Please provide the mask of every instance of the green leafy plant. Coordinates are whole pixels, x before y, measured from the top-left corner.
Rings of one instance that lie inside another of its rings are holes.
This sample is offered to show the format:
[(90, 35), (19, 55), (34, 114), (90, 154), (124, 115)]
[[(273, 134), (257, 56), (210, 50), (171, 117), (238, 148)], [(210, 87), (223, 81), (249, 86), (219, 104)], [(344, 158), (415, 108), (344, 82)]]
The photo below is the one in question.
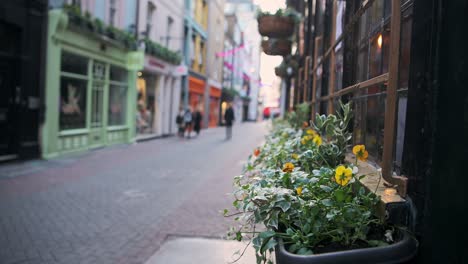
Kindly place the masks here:
[(233, 101), (235, 97), (240, 95), (239, 93), (236, 89), (232, 88), (223, 88), (222, 91), (222, 96), (224, 101)]
[(162, 60), (176, 65), (180, 64), (182, 58), (181, 57), (178, 53), (174, 52), (159, 44), (148, 39), (144, 39), (146, 48), (145, 52), (150, 54), (161, 59)]
[[(379, 198), (373, 193), (367, 191), (359, 182), (357, 165), (344, 162), (344, 154), (351, 138), (347, 129), (352, 116), (350, 104), (342, 105), (337, 115), (316, 116), (316, 122), (311, 124), (308, 120), (310, 106), (303, 103), (283, 121), (274, 122), (273, 128), (264, 145), (254, 151), (242, 174), (234, 178), (234, 206), (237, 210), (231, 214), (225, 209), (225, 216), (235, 216), (240, 225), (229, 230), (228, 237), (237, 240), (249, 239), (257, 254), (257, 263), (270, 263), (267, 257), (278, 243), (278, 239), (282, 239), (288, 251), (296, 254), (307, 255), (337, 250), (376, 246), (390, 243), (390, 239), (385, 239), (385, 233), (391, 234), (394, 230), (388, 227), (375, 214), (374, 209)], [(362, 159), (365, 148), (360, 144), (352, 150)]]
[(291, 8), (287, 8), (285, 9), (279, 9), (273, 14), (267, 11), (265, 12), (259, 9), (257, 12), (257, 19), (263, 16), (270, 16), (272, 15), (282, 17), (288, 17), (292, 18), (295, 22), (295, 23), (299, 23), (301, 21), (302, 17), (299, 12)]
[(78, 27), (82, 30), (86, 30), (100, 35), (104, 35), (118, 42), (127, 48), (132, 50), (136, 50), (137, 46), (135, 37), (130, 33), (111, 26), (106, 26), (102, 21), (97, 18), (93, 18), (91, 14), (87, 11), (83, 14), (79, 6), (67, 4), (63, 5), (63, 10), (66, 12), (70, 19), (70, 23)]

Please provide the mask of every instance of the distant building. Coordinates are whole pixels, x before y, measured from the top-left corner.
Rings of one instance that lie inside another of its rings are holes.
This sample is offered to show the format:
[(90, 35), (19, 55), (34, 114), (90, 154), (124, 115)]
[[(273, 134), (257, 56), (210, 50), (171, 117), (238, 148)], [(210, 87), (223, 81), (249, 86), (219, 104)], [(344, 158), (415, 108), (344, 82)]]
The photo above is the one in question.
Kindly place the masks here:
[(48, 15), (45, 99), (45, 120), (42, 127), (41, 151), (44, 158), (52, 158), (68, 153), (116, 144), (133, 142), (135, 137), (136, 100), (137, 96), (136, 83), (137, 71), (141, 70), (143, 53), (137, 51), (137, 44), (134, 37), (136, 6), (134, 1), (112, 0), (108, 1), (65, 1), (65, 5), (55, 2)]
[(242, 104), (242, 120), (256, 120), (259, 114), (258, 109), (259, 92), (261, 84), (259, 73), (260, 71), (260, 56), (261, 52), (260, 47), (261, 37), (258, 32), (258, 26), (256, 16), (258, 8), (254, 5), (252, 0), (228, 0), (226, 4), (225, 11), (226, 17), (230, 17), (232, 23), (236, 22), (241, 34), (243, 49), (239, 50), (237, 53), (239, 59), (234, 70), (235, 81), (241, 80), (242, 84), (240, 91), (240, 96)]
[[(138, 92), (137, 97), (137, 107), (139, 112), (144, 111), (137, 116), (137, 132), (140, 138), (173, 134), (177, 131), (175, 120), (180, 107), (182, 82), (181, 83), (180, 60), (170, 61), (164, 59), (164, 54), (160, 55), (157, 51), (153, 52), (152, 47), (156, 46), (166, 48), (172, 53), (176, 54), (181, 58), (183, 53), (184, 39), (183, 23), (184, 19), (184, 0), (178, 0), (168, 1), (162, 0), (140, 0), (137, 5), (138, 11), (138, 19), (136, 25), (138, 38), (140, 39), (140, 43), (145, 43), (145, 52), (144, 69), (139, 73), (137, 85)], [(140, 118), (146, 113), (146, 120)], [(143, 42), (141, 41), (147, 38), (149, 41)]]
[(208, 16), (207, 63), (207, 76), (208, 82), (206, 83), (205, 98), (205, 104), (204, 127), (213, 127), (218, 125), (220, 118), (219, 114), (220, 112), (220, 105), (223, 75), (222, 77), (223, 57), (219, 55), (224, 51), (224, 22), (225, 24), (224, 15), (224, 10), (225, 0), (214, 0), (209, 1)]
[(186, 107), (190, 107), (192, 110), (204, 108), (204, 98), (207, 81), (206, 74), (206, 60), (207, 38), (208, 8), (208, 4), (206, 0), (185, 0), (184, 41), (184, 55), (185, 63), (188, 67), (188, 74), (184, 79), (184, 89), (183, 93), (184, 105)]

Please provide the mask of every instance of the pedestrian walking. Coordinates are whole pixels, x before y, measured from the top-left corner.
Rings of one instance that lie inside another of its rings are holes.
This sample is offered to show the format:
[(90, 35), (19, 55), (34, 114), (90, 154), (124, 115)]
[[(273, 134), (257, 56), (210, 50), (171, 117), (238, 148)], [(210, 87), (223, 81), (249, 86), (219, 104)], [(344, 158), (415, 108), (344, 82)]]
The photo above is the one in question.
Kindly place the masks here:
[(184, 136), (185, 127), (184, 122), (184, 112), (181, 108), (176, 118), (176, 123), (178, 127), (178, 136), (181, 138), (185, 137)]
[(201, 129), (201, 127), (202, 115), (200, 109), (197, 109), (193, 115), (194, 132), (195, 131), (198, 137), (199, 134)]
[(190, 108), (191, 107), (187, 108), (184, 114), (184, 120), (185, 130), (187, 134), (187, 138), (190, 138), (191, 136), (192, 129), (193, 125), (192, 113)]
[(234, 112), (232, 108), (232, 103), (228, 103), (228, 107), (225, 112), (224, 117), (226, 128), (226, 140), (230, 140), (232, 137), (232, 128), (233, 122), (235, 119)]

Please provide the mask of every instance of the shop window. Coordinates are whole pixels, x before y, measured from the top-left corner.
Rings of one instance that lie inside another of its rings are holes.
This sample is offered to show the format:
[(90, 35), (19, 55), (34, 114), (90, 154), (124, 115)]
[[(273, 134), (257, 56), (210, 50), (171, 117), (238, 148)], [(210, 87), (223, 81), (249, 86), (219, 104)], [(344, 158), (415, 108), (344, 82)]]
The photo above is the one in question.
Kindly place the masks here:
[(63, 51), (61, 58), (60, 96), (59, 125), (60, 130), (79, 129), (86, 127), (86, 113), (87, 91), (87, 87), (88, 81), (87, 77), (88, 67), (88, 59), (65, 51)]
[(109, 97), (108, 120), (108, 125), (112, 126), (121, 125), (125, 125), (126, 119), (125, 117), (126, 113), (126, 108), (127, 108), (126, 104), (128, 96), (127, 95), (127, 87), (125, 86), (114, 85), (110, 85), (109, 90)]
[(87, 80), (78, 79), (67, 77), (62, 76), (60, 80), (60, 105), (59, 124), (60, 130), (79, 129), (86, 127), (86, 112)]
[(110, 68), (110, 80), (127, 84), (128, 76), (128, 71), (123, 68), (112, 66)]
[(110, 66), (110, 80), (109, 91), (108, 118), (108, 124), (111, 126), (121, 125), (125, 125), (126, 119), (125, 117), (126, 113), (126, 105), (128, 85), (128, 72), (123, 68), (118, 67), (114, 66)]
[(80, 56), (64, 51), (62, 52), (61, 61), (61, 72), (71, 73), (76, 74), (78, 74), (86, 76), (88, 71), (88, 59), (84, 57)]

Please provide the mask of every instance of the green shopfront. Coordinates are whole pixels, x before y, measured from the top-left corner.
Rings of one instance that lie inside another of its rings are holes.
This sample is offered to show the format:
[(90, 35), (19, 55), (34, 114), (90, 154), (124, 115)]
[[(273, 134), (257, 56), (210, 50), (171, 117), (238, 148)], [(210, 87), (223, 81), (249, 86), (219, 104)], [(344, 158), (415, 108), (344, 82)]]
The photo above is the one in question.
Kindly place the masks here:
[(42, 158), (52, 158), (68, 153), (80, 151), (116, 144), (133, 142), (135, 135), (136, 72), (140, 66), (135, 66), (135, 59), (139, 54), (115, 41), (103, 36), (84, 31), (69, 22), (69, 18), (62, 10), (51, 10), (49, 14), (49, 21), (47, 47), (46, 100), (46, 116), (42, 131)]

